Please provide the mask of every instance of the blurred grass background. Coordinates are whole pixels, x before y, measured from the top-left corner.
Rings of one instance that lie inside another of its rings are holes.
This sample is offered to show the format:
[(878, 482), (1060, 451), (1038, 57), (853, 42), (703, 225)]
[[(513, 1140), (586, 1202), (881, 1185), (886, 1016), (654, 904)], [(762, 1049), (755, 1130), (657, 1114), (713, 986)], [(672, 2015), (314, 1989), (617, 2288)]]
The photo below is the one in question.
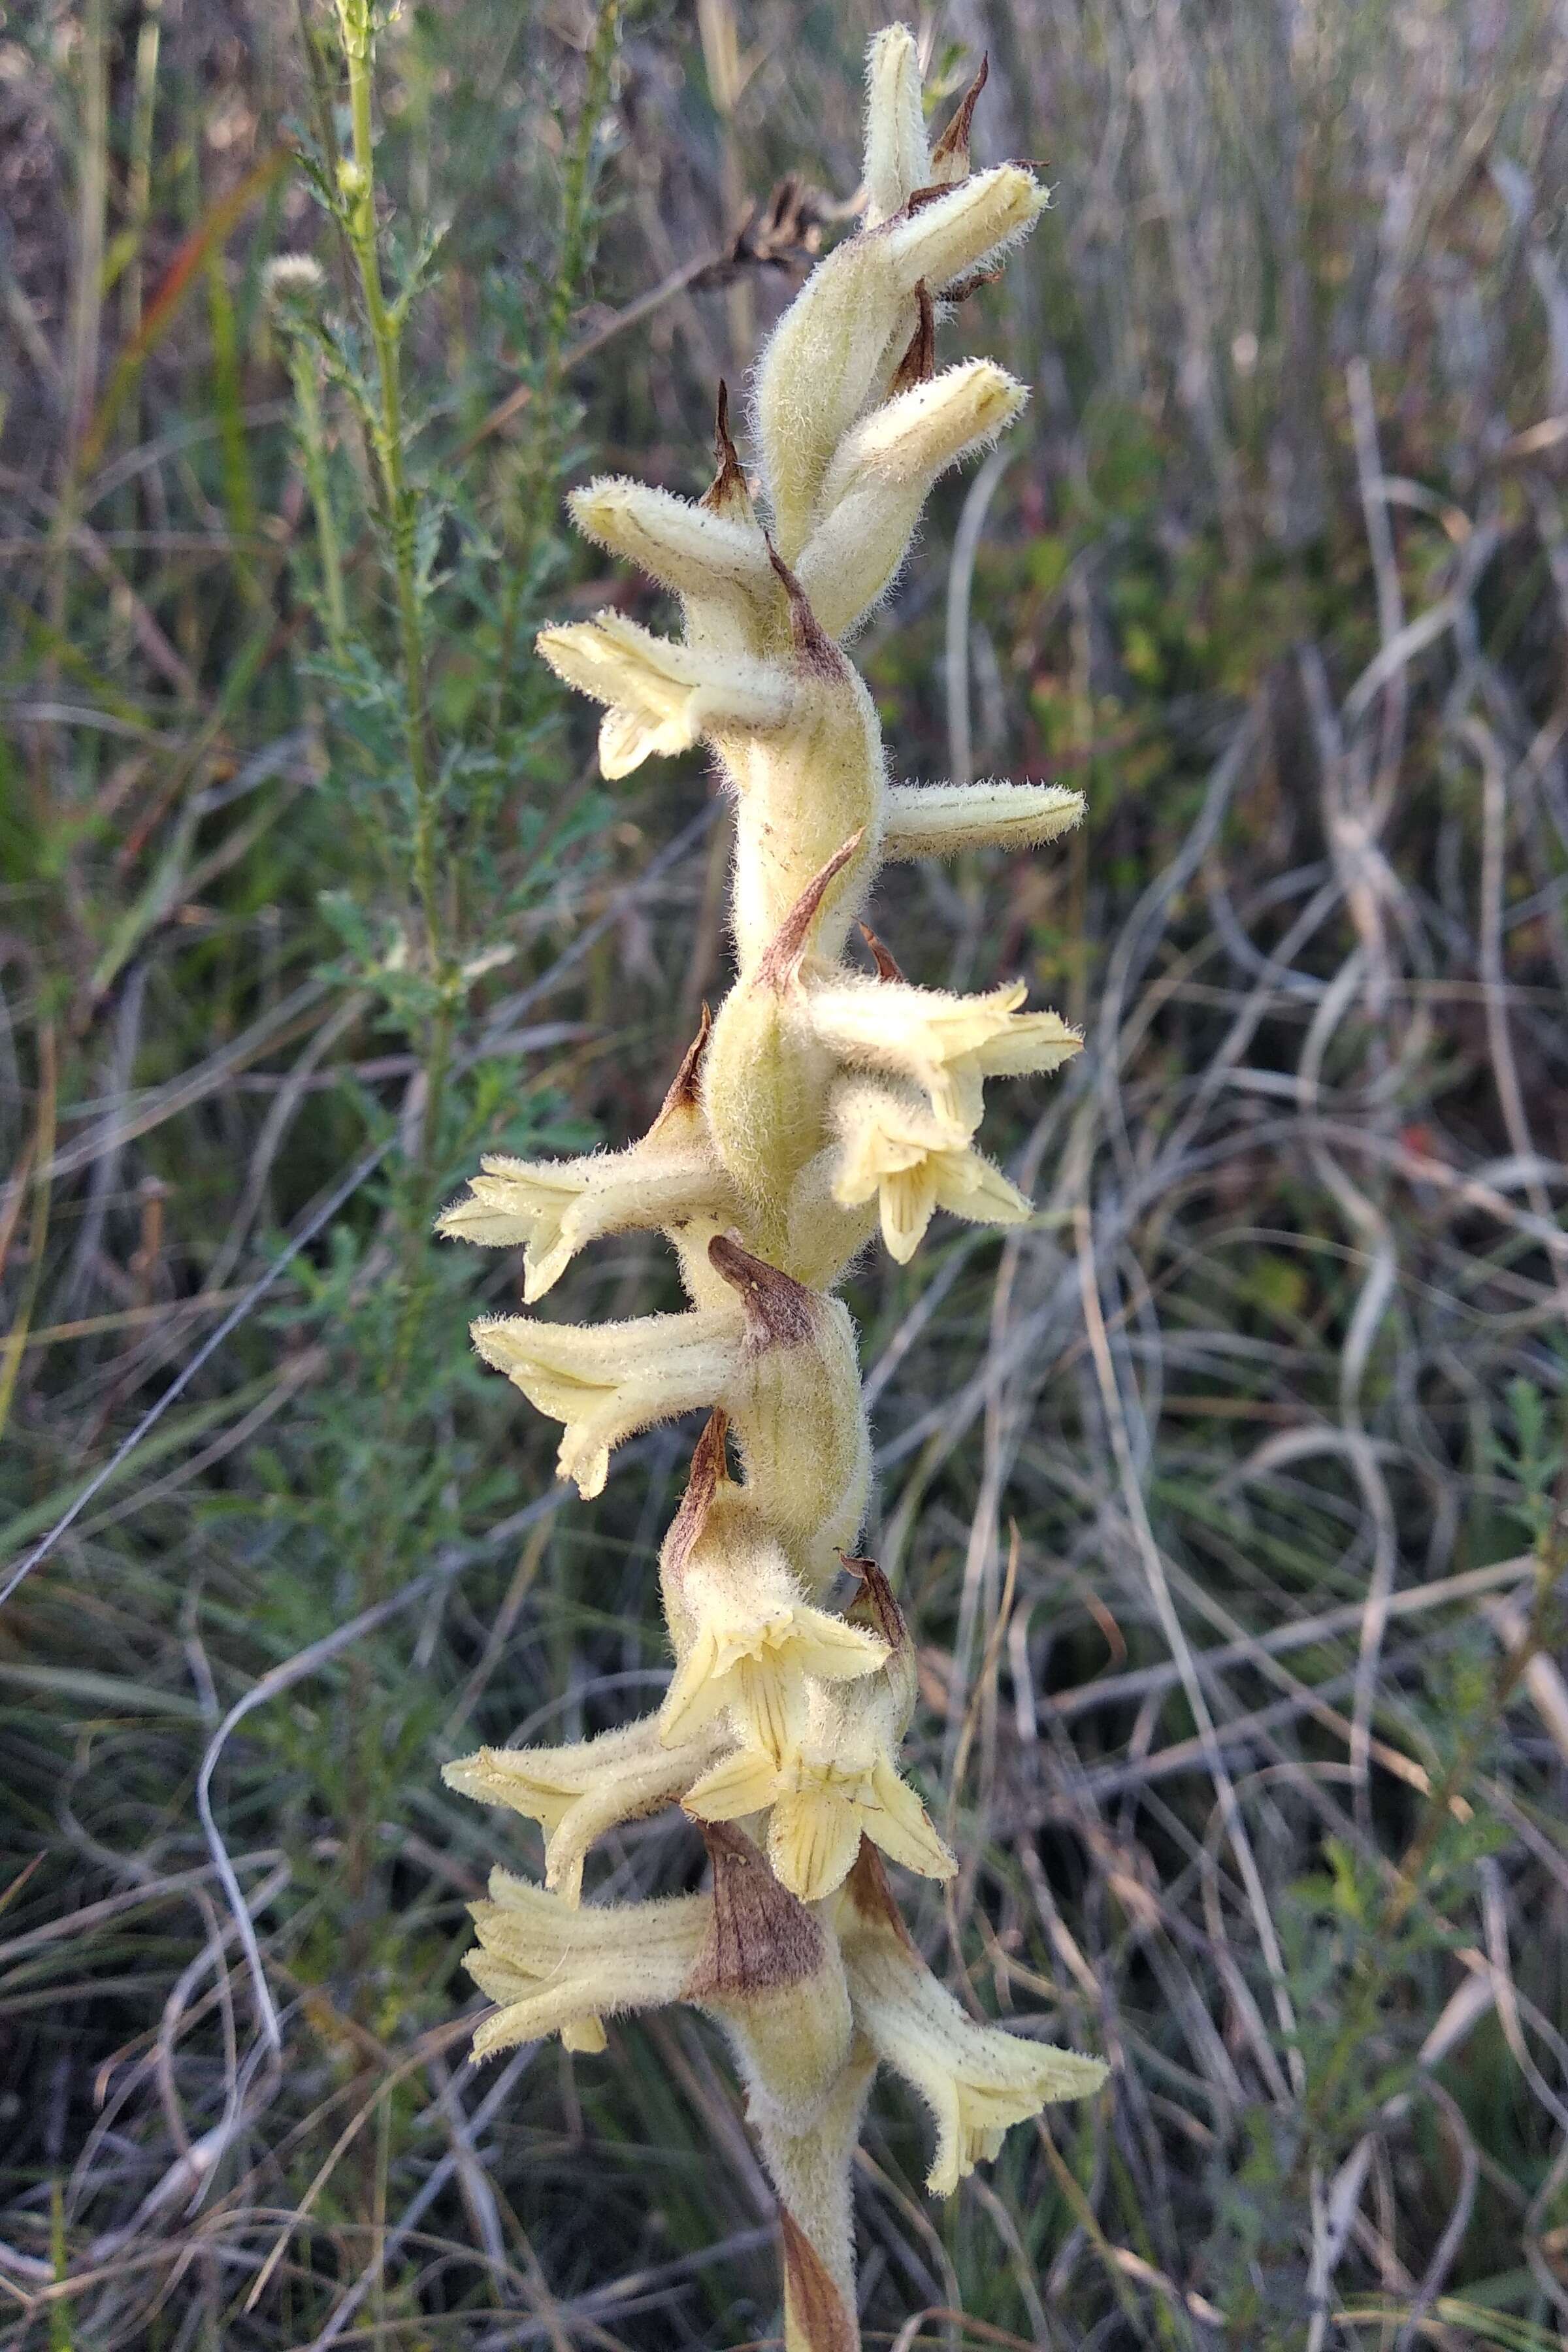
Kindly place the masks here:
[[(468, 1356), (468, 1318), (516, 1297), (517, 1267), (430, 1244), (429, 1218), (486, 1148), (565, 1150), (639, 1133), (724, 970), (724, 819), (693, 760), (600, 785), (591, 725), (529, 656), (542, 617), (658, 602), (561, 534), (562, 491), (595, 469), (700, 488), (712, 409), (854, 198), (865, 5), (431, 0), (384, 26), (373, 67), (374, 183), (336, 194), (356, 130), (335, 17), (319, 0), (26, 0), (0, 20), (0, 1125), (5, 1539), (0, 1649), (0, 2341), (14, 2347), (731, 2347), (776, 2326), (770, 2202), (713, 2036), (686, 2011), (617, 2030), (603, 2060), (539, 2047), (468, 2075), (465, 1906), (495, 1855), (529, 1867), (531, 1833), (445, 1794), (438, 1763), (485, 1738), (569, 1738), (642, 1710), (663, 1676), (651, 1566), (691, 1433), (645, 1439), (590, 1508), (551, 1486), (554, 1434)], [(858, 2178), (868, 2340), (898, 2345), (1549, 2347), (1568, 2320), (1568, 1690), (1557, 1668), (1568, 1162), (1568, 23), (1536, 0), (961, 0), (920, 20), (942, 111), (989, 51), (980, 155), (1037, 157), (1057, 196), (1024, 260), (944, 329), (939, 360), (989, 348), (1036, 388), (1007, 452), (942, 490), (902, 587), (859, 642), (899, 774), (1030, 773), (1082, 784), (1088, 824), (1057, 853), (894, 872), (873, 919), (914, 978), (973, 987), (1017, 971), (1088, 1029), (1068, 1075), (997, 1100), (987, 1133), (1042, 1207), (1016, 1236), (944, 1225), (907, 1271), (874, 1259), (853, 1284), (880, 1445), (873, 1548), (903, 1588), (923, 1658), (916, 1777), (953, 1775), (959, 1890), (916, 1905), (924, 1947), (970, 2002), (1110, 2056), (1114, 2085), (931, 2208), (920, 2117), (879, 2092)], [(597, 1318), (677, 1303), (665, 1253), (634, 1236), (578, 1264), (550, 1311)], [(666, 1815), (612, 1842), (596, 1885), (623, 1895), (692, 1884), (695, 1840)], [(322, 284), (268, 291), (279, 253), (313, 254)]]

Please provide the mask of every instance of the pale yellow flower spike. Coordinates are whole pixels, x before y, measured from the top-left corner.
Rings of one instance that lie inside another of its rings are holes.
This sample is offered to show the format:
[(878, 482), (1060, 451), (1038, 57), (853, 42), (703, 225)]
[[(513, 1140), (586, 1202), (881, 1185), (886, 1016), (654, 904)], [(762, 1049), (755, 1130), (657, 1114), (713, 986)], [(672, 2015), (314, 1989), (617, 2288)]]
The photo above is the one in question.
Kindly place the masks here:
[[(852, 940), (882, 865), (982, 848), (1018, 856), (1080, 821), (1082, 795), (1049, 782), (889, 783), (878, 710), (842, 644), (898, 578), (932, 484), (1019, 420), (1027, 390), (988, 359), (937, 363), (940, 320), (1037, 223), (1047, 193), (1022, 165), (973, 170), (970, 144), (985, 63), (934, 142), (928, 135), (915, 37), (897, 25), (876, 35), (868, 56), (862, 224), (811, 272), (757, 363), (749, 480), (719, 386), (713, 482), (700, 499), (616, 477), (589, 481), (569, 501), (576, 527), (679, 601), (679, 635), (658, 636), (614, 609), (542, 631), (538, 651), (560, 677), (603, 707), (599, 764), (606, 779), (702, 746), (734, 801), (734, 987), (702, 1026), (648, 1132), (625, 1147), (553, 1162), (492, 1155), (437, 1226), (443, 1236), (521, 1251), (524, 1306), (544, 1298), (589, 1244), (628, 1231), (661, 1234), (677, 1261), (689, 1308), (601, 1325), (497, 1315), (474, 1325), (476, 1349), (563, 1428), (557, 1467), (590, 1499), (604, 1487), (614, 1447), (663, 1421), (707, 1412), (658, 1568), (672, 1667), (662, 1702), (641, 1719), (555, 1748), (488, 1748), (446, 1765), (447, 1785), (543, 1830), (545, 1885), (496, 1871), (468, 1968), (491, 2006), (478, 2022), (476, 2056), (552, 2033), (579, 2054), (606, 2051), (609, 2020), (666, 2003), (690, 2003), (722, 2028), (780, 2203), (785, 2352), (858, 2352), (851, 2182), (863, 2104), (879, 2066), (910, 2083), (936, 2119), (931, 2189), (945, 2195), (1045, 2103), (1096, 2092), (1103, 2065), (971, 2018), (926, 1965), (900, 1914), (883, 1866), (952, 1884), (957, 1862), (900, 1757), (917, 1704), (916, 1650), (886, 1576), (856, 1552), (869, 1500), (872, 1454), (854, 1327), (837, 1288), (875, 1232), (900, 1265), (912, 1258), (938, 1209), (981, 1225), (1018, 1226), (1031, 1203), (977, 1145), (986, 1080), (1056, 1071), (1080, 1049), (1079, 1034), (1013, 982), (972, 996), (911, 985), (869, 931), (874, 977)], [(641, 1904), (583, 1899), (593, 1849), (678, 1806), (707, 1844), (709, 1892)]]

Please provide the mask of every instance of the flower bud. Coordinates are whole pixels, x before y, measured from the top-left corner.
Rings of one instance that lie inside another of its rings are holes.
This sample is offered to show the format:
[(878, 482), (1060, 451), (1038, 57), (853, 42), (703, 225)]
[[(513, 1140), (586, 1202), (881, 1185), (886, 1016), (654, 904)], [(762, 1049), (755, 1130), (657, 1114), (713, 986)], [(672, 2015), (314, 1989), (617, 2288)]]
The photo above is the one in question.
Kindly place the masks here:
[(992, 846), (1016, 850), (1050, 841), (1082, 820), (1085, 804), (1082, 793), (1065, 787), (984, 781), (969, 784), (892, 785), (887, 793), (883, 855), (889, 859), (955, 856), (962, 851)]
[(947, 468), (988, 445), (1020, 414), (1027, 396), (1024, 387), (989, 361), (971, 361), (902, 392), (876, 410), (842, 442), (821, 488), (818, 520), (798, 559), (799, 579), (825, 631), (841, 636), (880, 598), (900, 569), (931, 486)]
[(752, 517), (721, 511), (625, 478), (601, 478), (572, 493), (567, 504), (576, 528), (594, 542), (630, 562), (684, 602), (689, 635), (692, 619), (714, 604), (755, 638), (780, 614), (782, 599), (769, 563), (765, 538)]
[(1099, 2061), (975, 2023), (928, 1969), (908, 1936), (876, 1855), (863, 1848), (838, 1909), (837, 1921), (856, 2021), (879, 2056), (920, 2091), (937, 2121), (937, 2149), (927, 2185), (935, 2194), (949, 2195), (979, 2160), (994, 2158), (1006, 2128), (1038, 2113), (1045, 2104), (1092, 2095), (1105, 2082), (1108, 2069)]
[(926, 202), (913, 201), (886, 230), (891, 271), (910, 294), (921, 280), (937, 291), (973, 269), (987, 268), (1029, 232), (1048, 202), (1048, 192), (1020, 164), (1009, 163), (967, 177), (942, 194)]
[(314, 310), (325, 291), (325, 275), (315, 257), (303, 253), (281, 253), (268, 259), (261, 275), (264, 300), (281, 312)]
[(927, 183), (930, 173), (918, 49), (913, 37), (904, 25), (892, 25), (875, 35), (868, 53), (866, 121), (863, 178), (868, 200), (864, 226), (873, 228), (902, 208), (914, 190)]
[(1008, 164), (969, 180), (849, 239), (818, 266), (775, 330), (759, 364), (756, 414), (780, 553), (793, 564), (813, 528), (824, 479), (840, 444), (874, 394), (887, 383), (917, 321), (915, 289), (922, 280), (934, 291), (1026, 234), (1046, 203), (1046, 194), (1025, 169)]

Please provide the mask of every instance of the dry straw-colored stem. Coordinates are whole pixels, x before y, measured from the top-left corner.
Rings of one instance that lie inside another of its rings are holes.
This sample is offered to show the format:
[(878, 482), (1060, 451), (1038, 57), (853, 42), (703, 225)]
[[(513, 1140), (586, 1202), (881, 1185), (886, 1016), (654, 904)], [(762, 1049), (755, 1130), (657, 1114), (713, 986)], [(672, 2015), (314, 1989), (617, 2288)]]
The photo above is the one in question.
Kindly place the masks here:
[[(944, 1881), (956, 1863), (897, 1759), (916, 1698), (913, 1651), (896, 1597), (874, 1560), (858, 1557), (871, 1460), (854, 1330), (836, 1287), (877, 1228), (900, 1262), (911, 1256), (936, 1210), (1001, 1227), (1026, 1220), (1030, 1203), (975, 1147), (986, 1078), (1056, 1070), (1080, 1041), (1056, 1013), (1025, 1010), (1022, 983), (968, 997), (911, 986), (878, 940), (862, 961), (858, 925), (882, 862), (1047, 841), (1080, 817), (1080, 795), (1047, 784), (984, 782), (889, 788), (877, 712), (841, 642), (891, 585), (933, 481), (990, 444), (1024, 407), (1024, 388), (986, 360), (934, 367), (939, 313), (1034, 226), (1046, 195), (1025, 168), (971, 169), (969, 138), (978, 81), (935, 146), (928, 145), (914, 39), (895, 26), (870, 47), (863, 226), (815, 268), (760, 361), (747, 478), (721, 392), (715, 480), (697, 503), (621, 478), (593, 481), (571, 501), (579, 529), (679, 599), (681, 639), (653, 635), (613, 610), (542, 633), (539, 650), (561, 677), (604, 705), (599, 753), (606, 778), (703, 742), (735, 799), (734, 988), (695, 1040), (648, 1134), (625, 1150), (555, 1163), (490, 1158), (442, 1230), (489, 1246), (522, 1246), (530, 1307), (589, 1242), (627, 1229), (662, 1232), (678, 1253), (689, 1309), (598, 1328), (506, 1317), (475, 1326), (479, 1352), (563, 1426), (560, 1471), (596, 1495), (619, 1442), (677, 1413), (709, 1413), (658, 1567), (676, 1671), (657, 1713), (601, 1737), (554, 1749), (485, 1750), (447, 1768), (452, 1785), (541, 1822), (547, 1835), (543, 1887), (497, 1870), (469, 1967), (494, 2005), (475, 2038), (480, 2054), (557, 2031), (571, 2049), (602, 2051), (606, 2016), (679, 2000), (704, 2009), (728, 2034), (780, 2202), (790, 2352), (853, 2352), (858, 2344), (850, 2174), (863, 2104), (879, 2064), (906, 2077), (936, 2119), (931, 2190), (947, 2195), (1016, 2121), (1100, 2086), (1101, 2063), (975, 2022), (928, 1969), (900, 1916), (885, 1865)], [(584, 1859), (607, 1830), (678, 1802), (704, 1833), (711, 1890), (659, 1903), (583, 1904)]]

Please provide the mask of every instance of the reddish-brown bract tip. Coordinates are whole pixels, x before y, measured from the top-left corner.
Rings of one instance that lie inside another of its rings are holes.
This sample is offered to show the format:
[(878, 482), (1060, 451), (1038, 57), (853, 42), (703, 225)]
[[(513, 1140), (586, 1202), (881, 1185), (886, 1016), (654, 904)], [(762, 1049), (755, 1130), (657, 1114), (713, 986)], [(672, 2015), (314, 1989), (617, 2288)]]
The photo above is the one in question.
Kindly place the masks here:
[(765, 537), (769, 561), (788, 598), (793, 641), (797, 657), (804, 667), (822, 676), (835, 676), (845, 667), (843, 656), (816, 622), (808, 600), (795, 573), (779, 554), (770, 536)]
[(748, 1252), (732, 1235), (720, 1234), (709, 1243), (709, 1257), (715, 1270), (740, 1293), (745, 1310), (749, 1339), (760, 1344), (799, 1345), (813, 1338), (817, 1328), (818, 1303), (815, 1294), (791, 1276)]
[(809, 934), (831, 884), (861, 848), (866, 830), (861, 826), (826, 862), (791, 907), (756, 967), (755, 984), (770, 986), (778, 993), (795, 978), (805, 954)]
[(728, 1482), (727, 1444), (728, 1417), (722, 1406), (713, 1407), (694, 1450), (685, 1494), (665, 1540), (665, 1564), (669, 1572), (679, 1577), (700, 1535), (718, 1487)]
[(655, 1122), (656, 1126), (678, 1111), (695, 1108), (700, 1101), (700, 1070), (712, 1028), (712, 1013), (706, 999), (702, 1004), (699, 1032), (687, 1051), (665, 1097)]
[(902, 983), (906, 978), (896, 960), (877, 934), (863, 921), (858, 927), (876, 964), (879, 977), (884, 981)]
[(858, 2330), (837, 2289), (812, 2242), (784, 2204), (779, 2207), (788, 2312), (806, 2352), (857, 2352)]
[(743, 1832), (730, 1824), (704, 1822), (701, 1826), (712, 1869), (713, 1910), (708, 1933), (687, 1982), (687, 1996), (693, 2000), (741, 1999), (801, 1983), (818, 1972), (826, 1958), (824, 1933), (807, 1908), (778, 1882), (762, 1852)]
[(917, 284), (915, 290), (918, 315), (915, 331), (890, 380), (889, 396), (893, 396), (930, 381), (934, 374), (935, 325), (934, 305), (924, 279)]
[(988, 79), (988, 52), (984, 54), (979, 69), (931, 152), (931, 162), (934, 166), (961, 157), (967, 173), (973, 119), (976, 104)]

